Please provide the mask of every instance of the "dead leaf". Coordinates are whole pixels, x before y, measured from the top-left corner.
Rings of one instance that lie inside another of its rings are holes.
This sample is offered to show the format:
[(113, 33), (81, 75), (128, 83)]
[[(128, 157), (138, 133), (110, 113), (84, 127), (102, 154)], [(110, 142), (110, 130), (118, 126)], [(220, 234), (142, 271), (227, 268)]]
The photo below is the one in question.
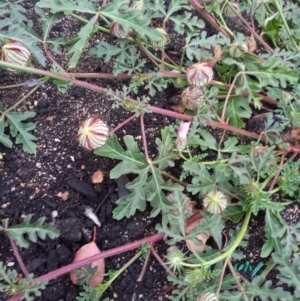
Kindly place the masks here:
[(46, 118), (47, 121), (51, 121), (57, 116), (50, 116)]
[[(94, 241), (91, 241), (93, 242), (84, 245), (77, 251), (74, 258), (72, 263), (78, 262), (79, 261), (97, 254), (101, 253), (101, 252)], [(95, 287), (99, 284), (103, 282), (104, 278), (105, 268), (105, 263), (104, 259), (99, 259), (91, 264), (91, 268), (97, 267), (97, 271), (95, 273), (91, 278), (89, 284), (90, 287)], [(77, 278), (75, 273), (71, 273), (70, 278), (73, 284), (77, 284)]]
[(250, 36), (246, 38), (246, 39), (248, 47), (248, 51), (249, 53), (253, 53), (257, 48), (257, 44), (255, 39), (253, 35)]
[(65, 201), (68, 199), (69, 193), (68, 191), (64, 191), (66, 192), (61, 193), (63, 192), (60, 192), (56, 195), (61, 198)]
[(223, 51), (222, 52), (222, 48), (221, 45), (215, 45), (217, 46), (212, 49), (212, 53), (213, 57), (211, 58), (201, 58), (200, 62), (203, 63), (203, 62), (208, 63), (214, 64), (221, 60)]
[[(205, 236), (200, 234), (195, 236), (202, 244), (200, 245), (195, 244), (191, 239), (186, 239), (186, 244), (188, 248), (191, 252), (202, 252), (204, 251), (206, 242), (210, 236), (210, 232), (207, 230), (205, 230), (206, 238)], [(200, 216), (199, 217), (198, 219), (187, 224), (186, 229), (186, 234), (190, 233), (198, 224), (200, 222), (204, 221), (204, 217)]]
[(101, 170), (97, 170), (92, 176), (91, 179), (92, 183), (96, 184), (104, 182), (103, 181), (103, 172)]
[(177, 104), (179, 105), (174, 105), (170, 107), (175, 111), (179, 113), (184, 113), (185, 109), (185, 107), (181, 104)]
[(221, 60), (223, 51), (222, 52), (222, 48), (221, 45), (215, 45), (217, 46), (213, 48), (213, 53), (214, 57), (213, 55), (214, 63), (215, 63)]

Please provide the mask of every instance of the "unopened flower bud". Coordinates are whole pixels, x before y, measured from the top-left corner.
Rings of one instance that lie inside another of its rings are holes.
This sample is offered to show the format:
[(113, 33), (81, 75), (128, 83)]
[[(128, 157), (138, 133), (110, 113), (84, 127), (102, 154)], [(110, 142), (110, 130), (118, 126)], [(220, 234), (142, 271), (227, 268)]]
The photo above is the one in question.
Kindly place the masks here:
[(160, 34), (162, 38), (160, 41), (152, 41), (152, 44), (153, 48), (158, 49), (164, 49), (166, 45), (168, 45), (170, 43), (170, 39), (168, 33), (164, 30), (166, 29), (160, 28), (156, 28), (156, 29)]
[(82, 146), (90, 150), (94, 150), (94, 149), (102, 147), (105, 143), (108, 137), (108, 134), (109, 130), (107, 126), (98, 116), (91, 118), (88, 119), (84, 122), (80, 122), (80, 128), (78, 134), (76, 138)]
[(193, 86), (202, 87), (210, 82), (213, 78), (213, 65), (209, 63), (198, 63), (186, 68), (187, 69), (187, 78), (189, 83)]
[(167, 262), (166, 262), (169, 266), (171, 270), (176, 271), (181, 271), (183, 267), (182, 264), (185, 260), (185, 254), (175, 246), (171, 246), (167, 251), (167, 255), (165, 256), (167, 260)]
[(196, 301), (219, 301), (219, 300), (215, 294), (213, 293), (207, 292), (203, 292), (199, 294)]
[(180, 151), (186, 148), (187, 144), (187, 134), (189, 130), (190, 124), (192, 123), (188, 122), (184, 122), (180, 124), (180, 126), (178, 130), (178, 134), (176, 142), (176, 146), (179, 151)]
[[(0, 52), (0, 60), (10, 63), (16, 64), (21, 66), (25, 66), (28, 64), (31, 54), (30, 52), (24, 45), (17, 41), (13, 40), (12, 40), (4, 45), (3, 45), (2, 49)], [(16, 71), (12, 69), (8, 70), (14, 71)]]
[[(224, 9), (223, 11), (225, 16), (229, 18), (235, 18), (236, 16), (236, 15), (232, 9), (230, 5), (226, 4)], [(230, 3), (234, 8), (237, 12), (240, 12), (239, 5), (239, 3), (235, 2), (230, 2)]]
[(143, 1), (141, 0), (137, 1), (136, 1), (132, 3), (131, 7), (133, 10), (137, 10), (138, 11), (142, 14), (144, 13), (145, 9), (145, 5)]
[(181, 99), (182, 105), (186, 108), (190, 110), (197, 110), (197, 109), (202, 102), (204, 101), (204, 97), (202, 88), (194, 86), (189, 86), (183, 91), (181, 95)]
[(204, 197), (203, 202), (204, 209), (213, 214), (218, 214), (225, 210), (226, 206), (227, 208), (227, 203), (228, 197), (226, 196), (221, 192), (215, 189), (211, 191)]
[(113, 22), (110, 28), (110, 33), (114, 35), (119, 38), (124, 39), (132, 32), (132, 30), (130, 27), (128, 30), (124, 30), (123, 26), (120, 24), (116, 22)]
[(242, 56), (242, 54), (248, 52), (248, 47), (246, 43), (234, 42), (236, 43), (231, 44), (231, 46), (229, 48), (229, 53), (231, 57), (237, 58)]

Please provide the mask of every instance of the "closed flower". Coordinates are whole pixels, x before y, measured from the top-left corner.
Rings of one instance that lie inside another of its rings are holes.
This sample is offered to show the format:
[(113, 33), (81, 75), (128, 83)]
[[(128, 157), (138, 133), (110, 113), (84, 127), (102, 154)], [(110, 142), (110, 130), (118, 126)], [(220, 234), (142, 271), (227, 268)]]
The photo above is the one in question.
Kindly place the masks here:
[(105, 143), (108, 137), (108, 134), (109, 130), (107, 126), (98, 116), (87, 119), (87, 120), (83, 122), (80, 122), (80, 128), (77, 136), (76, 137), (81, 145), (86, 148), (90, 150), (94, 150), (94, 149), (102, 147)]
[(187, 69), (187, 79), (190, 85), (200, 87), (202, 87), (210, 82), (213, 78), (213, 65), (209, 63), (198, 63), (186, 68)]
[(204, 209), (213, 214), (218, 214), (225, 210), (225, 209), (227, 206), (227, 196), (226, 196), (221, 192), (215, 189), (211, 191), (204, 197), (203, 201)]
[[(0, 53), (0, 60), (22, 66), (26, 66), (27, 65), (31, 55), (30, 51), (22, 44), (20, 42), (12, 40), (4, 45), (3, 46)], [(16, 70), (9, 69), (9, 70), (14, 71)]]
[(125, 39), (132, 31), (132, 30), (130, 27), (129, 30), (124, 30), (123, 26), (120, 24), (116, 22), (113, 22), (110, 28), (110, 33), (114, 35), (119, 38)]
[(197, 298), (197, 301), (219, 301), (219, 300), (215, 294), (213, 293), (208, 292), (206, 293), (200, 293)]
[(152, 44), (153, 48), (158, 49), (164, 49), (166, 45), (170, 43), (170, 39), (168, 33), (164, 30), (166, 29), (160, 28), (156, 28), (156, 32), (157, 30), (161, 35), (162, 39), (159, 41), (152, 41)]
[(232, 44), (231, 45), (229, 48), (229, 52), (230, 56), (236, 58), (241, 57), (243, 53), (248, 52), (248, 47), (246, 43), (242, 43), (236, 42)]
[(182, 105), (186, 108), (190, 110), (197, 110), (198, 106), (204, 101), (204, 97), (202, 88), (194, 86), (189, 86), (183, 91), (181, 95), (181, 99)]

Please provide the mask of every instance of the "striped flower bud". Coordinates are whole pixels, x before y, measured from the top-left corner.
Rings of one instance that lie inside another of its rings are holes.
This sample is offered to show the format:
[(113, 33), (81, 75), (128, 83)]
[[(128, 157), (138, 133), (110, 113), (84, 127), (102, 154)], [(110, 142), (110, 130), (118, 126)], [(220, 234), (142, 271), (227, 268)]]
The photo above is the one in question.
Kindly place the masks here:
[(192, 123), (188, 122), (184, 122), (182, 123), (181, 123), (178, 130), (178, 134), (176, 142), (176, 146), (179, 151), (181, 151), (185, 149), (187, 145), (187, 134), (189, 130), (190, 124)]
[[(30, 51), (22, 44), (20, 42), (13, 40), (11, 40), (11, 41), (5, 44), (2, 48), (0, 54), (0, 60), (22, 66), (26, 66), (28, 62), (31, 55)], [(8, 70), (14, 71), (16, 71), (12, 69)]]
[(228, 198), (221, 192), (215, 189), (211, 191), (204, 197), (203, 201), (204, 209), (213, 214), (218, 214), (225, 210), (225, 209), (227, 206), (227, 202)]
[(76, 138), (82, 146), (90, 150), (94, 150), (94, 149), (102, 147), (105, 143), (108, 137), (108, 134), (109, 130), (106, 124), (97, 116), (90, 118), (83, 122), (80, 122), (80, 128), (78, 134)]
[(231, 44), (229, 48), (229, 52), (230, 56), (236, 58), (241, 57), (243, 53), (248, 52), (248, 48), (247, 44), (238, 42), (234, 42), (236, 43)]
[[(226, 4), (224, 9), (223, 11), (225, 16), (229, 18), (235, 18), (236, 16), (230, 5)], [(239, 5), (239, 3), (235, 2), (230, 2), (230, 3), (237, 12), (240, 12)]]
[(202, 87), (210, 82), (213, 78), (213, 65), (209, 63), (198, 63), (186, 68), (187, 69), (187, 79), (190, 85), (200, 87)]
[(181, 97), (181, 101), (184, 107), (190, 110), (197, 110), (197, 109), (199, 106), (204, 100), (203, 90), (199, 87), (193, 86), (189, 86), (182, 92)]
[(164, 30), (166, 29), (160, 28), (156, 28), (157, 31), (161, 34), (162, 38), (162, 40), (158, 41), (152, 41), (151, 45), (152, 43), (153, 48), (158, 49), (164, 49), (166, 45), (168, 45), (170, 43), (170, 39), (168, 33)]
[(140, 1), (136, 1), (132, 3), (131, 7), (132, 9), (137, 11), (141, 13), (139, 14), (144, 14), (145, 10), (145, 5), (143, 1), (144, 0), (138, 0)]
[(219, 301), (219, 300), (215, 294), (213, 293), (208, 292), (204, 293), (200, 293), (197, 298), (197, 301)]
[(114, 35), (119, 38), (124, 39), (132, 32), (132, 30), (130, 27), (129, 30), (124, 30), (123, 26), (120, 24), (116, 22), (113, 22), (110, 28), (110, 33)]

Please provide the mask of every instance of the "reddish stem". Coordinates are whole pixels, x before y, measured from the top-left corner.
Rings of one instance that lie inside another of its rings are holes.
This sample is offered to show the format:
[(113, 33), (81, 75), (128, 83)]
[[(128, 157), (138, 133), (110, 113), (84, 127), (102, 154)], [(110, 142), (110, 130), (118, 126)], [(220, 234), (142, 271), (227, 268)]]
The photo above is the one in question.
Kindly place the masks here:
[(47, 44), (45, 43), (43, 43), (44, 49), (45, 52), (47, 56), (53, 64), (57, 66), (61, 71), (64, 75), (64, 76), (68, 77), (71, 75), (67, 75), (69, 74), (62, 68), (63, 67), (59, 65), (52, 56), (50, 52), (49, 52), (47, 48)]
[(141, 114), (140, 118), (141, 126), (141, 130), (143, 142), (145, 155), (148, 163), (152, 162), (151, 161), (149, 157), (147, 143), (146, 135), (145, 131), (144, 122), (144, 114), (145, 113)]
[(168, 273), (170, 275), (174, 277), (175, 276), (163, 261), (159, 255), (156, 251), (154, 247), (153, 246), (153, 245), (150, 246), (151, 250), (151, 251), (154, 256), (158, 261), (165, 269)]
[(116, 126), (115, 128), (110, 131), (108, 135), (110, 135), (115, 132), (120, 128), (122, 127), (129, 122), (135, 118), (135, 114), (132, 115), (125, 120), (121, 123)]
[(280, 164), (279, 169), (276, 174), (269, 188), (269, 191), (272, 191), (274, 187), (278, 180), (278, 178), (282, 169), (283, 165), (284, 165), (284, 161), (287, 154), (288, 153), (283, 153), (281, 157), (281, 161)]
[(20, 255), (17, 247), (13, 239), (9, 236), (8, 236), (12, 247), (13, 249), (14, 254), (23, 273), (26, 276), (24, 277), (28, 277), (29, 274), (27, 269)]
[(206, 11), (205, 11), (204, 7), (200, 4), (198, 0), (188, 0), (190, 3), (202, 16), (207, 21), (218, 31), (222, 33), (227, 37), (231, 39), (233, 39), (233, 38), (224, 28), (220, 26), (214, 18)]

